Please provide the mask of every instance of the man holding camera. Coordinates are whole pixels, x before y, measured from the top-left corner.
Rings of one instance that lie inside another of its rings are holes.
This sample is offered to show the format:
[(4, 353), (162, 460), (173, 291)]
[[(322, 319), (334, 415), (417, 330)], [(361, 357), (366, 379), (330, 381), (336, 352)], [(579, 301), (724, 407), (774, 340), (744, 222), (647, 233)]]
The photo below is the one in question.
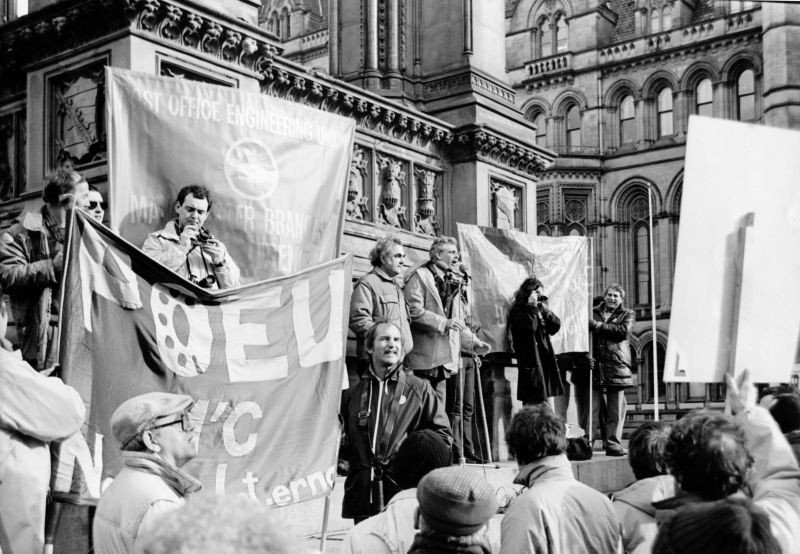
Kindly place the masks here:
[(152, 258), (181, 276), (204, 288), (219, 289), (233, 288), (240, 286), (240, 270), (231, 258), (222, 242), (214, 238), (203, 226), (209, 214), (212, 204), (210, 192), (206, 187), (199, 185), (188, 185), (179, 191), (175, 205), (176, 218), (168, 223), (162, 230), (151, 233), (144, 242), (142, 250)]

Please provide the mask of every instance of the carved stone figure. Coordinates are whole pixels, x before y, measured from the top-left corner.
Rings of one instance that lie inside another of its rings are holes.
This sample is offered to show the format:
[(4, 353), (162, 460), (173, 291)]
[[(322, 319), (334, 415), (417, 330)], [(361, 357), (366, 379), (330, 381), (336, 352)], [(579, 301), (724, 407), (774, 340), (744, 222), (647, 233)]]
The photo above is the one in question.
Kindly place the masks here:
[(362, 221), (368, 218), (369, 211), (368, 206), (368, 198), (362, 194), (364, 190), (364, 175), (367, 165), (364, 151), (357, 147), (354, 150), (350, 166), (348, 182), (346, 209), (346, 218), (349, 219)]
[(415, 224), (414, 228), (415, 232), (434, 236), (438, 234), (438, 224), (434, 218), (435, 212), (435, 189), (436, 175), (433, 171), (421, 170), (417, 172), (418, 195), (417, 206), (417, 212), (415, 216)]
[(519, 201), (513, 190), (503, 185), (497, 185), (493, 187), (495, 227), (499, 229), (517, 229), (516, 214)]
[(406, 223), (406, 207), (401, 205), (402, 195), (402, 188), (405, 187), (405, 173), (402, 169), (402, 164), (398, 161), (385, 159), (385, 164), (381, 170), (380, 175), (380, 188), (379, 207), (380, 221), (388, 225), (398, 228), (404, 228)]

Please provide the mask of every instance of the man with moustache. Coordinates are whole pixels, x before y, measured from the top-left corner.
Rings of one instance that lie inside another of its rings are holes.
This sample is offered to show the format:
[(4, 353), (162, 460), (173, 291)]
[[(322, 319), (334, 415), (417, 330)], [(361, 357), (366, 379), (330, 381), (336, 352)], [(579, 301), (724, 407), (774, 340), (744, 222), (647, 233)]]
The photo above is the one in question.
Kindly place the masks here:
[(372, 360), (363, 379), (353, 388), (343, 404), (341, 414), (347, 441), (346, 454), (350, 467), (345, 483), (342, 517), (354, 519), (356, 523), (378, 513), (389, 499), (400, 490), (390, 468), (396, 452), (409, 433), (421, 429), (431, 429), (443, 438), (449, 447), (452, 441), (449, 423), (442, 404), (427, 381), (411, 375), (400, 363), (403, 349), (402, 332), (393, 322), (379, 319), (368, 331), (365, 338), (366, 349)]
[(366, 373), (371, 361), (365, 346), (365, 339), (367, 332), (376, 320), (387, 319), (392, 322), (401, 330), (404, 349), (401, 358), (413, 347), (407, 307), (401, 285), (398, 281), (405, 265), (406, 254), (400, 240), (393, 238), (378, 239), (370, 255), (370, 261), (373, 269), (362, 277), (356, 284), (352, 293), (349, 326), (357, 337), (357, 372), (360, 378)]

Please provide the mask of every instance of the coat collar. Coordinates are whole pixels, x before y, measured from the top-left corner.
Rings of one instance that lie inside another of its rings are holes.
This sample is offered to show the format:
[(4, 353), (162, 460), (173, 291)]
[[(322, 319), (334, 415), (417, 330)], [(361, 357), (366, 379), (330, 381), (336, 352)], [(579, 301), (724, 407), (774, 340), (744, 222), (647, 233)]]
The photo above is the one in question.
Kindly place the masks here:
[(567, 478), (574, 479), (570, 462), (565, 454), (546, 457), (521, 467), (514, 483), (529, 487), (535, 484), (536, 481), (545, 478)]
[(169, 220), (165, 226), (162, 230), (156, 231), (156, 237), (176, 242), (180, 242), (180, 237), (177, 231), (174, 220)]

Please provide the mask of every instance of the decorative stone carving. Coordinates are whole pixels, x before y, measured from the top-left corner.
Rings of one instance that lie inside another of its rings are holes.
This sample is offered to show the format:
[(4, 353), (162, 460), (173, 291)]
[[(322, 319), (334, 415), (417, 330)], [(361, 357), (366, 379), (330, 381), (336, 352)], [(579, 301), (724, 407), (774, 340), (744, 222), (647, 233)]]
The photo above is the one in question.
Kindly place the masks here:
[(52, 133), (50, 137), (51, 150), (49, 165), (62, 164), (69, 161), (76, 169), (89, 163), (106, 160), (105, 126), (104, 65), (108, 62), (104, 59), (69, 72), (50, 78), (50, 90), (55, 103), (55, 113), (49, 114), (52, 118)]
[(514, 171), (535, 177), (552, 165), (553, 158), (543, 155), (548, 152), (532, 148), (499, 136), (484, 127), (461, 132), (457, 137), (457, 141), (460, 146), (467, 149), (467, 154), (475, 156), (479, 160), (510, 168)]
[(417, 208), (416, 214), (414, 218), (415, 223), (414, 228), (415, 232), (433, 236), (438, 235), (439, 226), (437, 220), (435, 219), (436, 173), (426, 169), (417, 169), (416, 176), (418, 189)]
[(493, 211), (493, 223), (495, 228), (502, 229), (511, 229), (522, 230), (518, 222), (517, 212), (519, 208), (521, 192), (518, 187), (511, 186), (499, 182), (493, 181), (491, 184), (491, 188)]
[(362, 221), (368, 218), (369, 213), (368, 202), (368, 198), (363, 194), (364, 186), (368, 163), (365, 151), (361, 148), (355, 145), (349, 171), (346, 210), (346, 218), (349, 219)]
[(405, 180), (406, 176), (402, 162), (383, 156), (379, 156), (380, 177), (379, 182), (380, 189), (379, 202), (379, 220), (383, 223), (398, 228), (406, 228), (406, 207), (402, 205), (402, 190), (406, 185)]

